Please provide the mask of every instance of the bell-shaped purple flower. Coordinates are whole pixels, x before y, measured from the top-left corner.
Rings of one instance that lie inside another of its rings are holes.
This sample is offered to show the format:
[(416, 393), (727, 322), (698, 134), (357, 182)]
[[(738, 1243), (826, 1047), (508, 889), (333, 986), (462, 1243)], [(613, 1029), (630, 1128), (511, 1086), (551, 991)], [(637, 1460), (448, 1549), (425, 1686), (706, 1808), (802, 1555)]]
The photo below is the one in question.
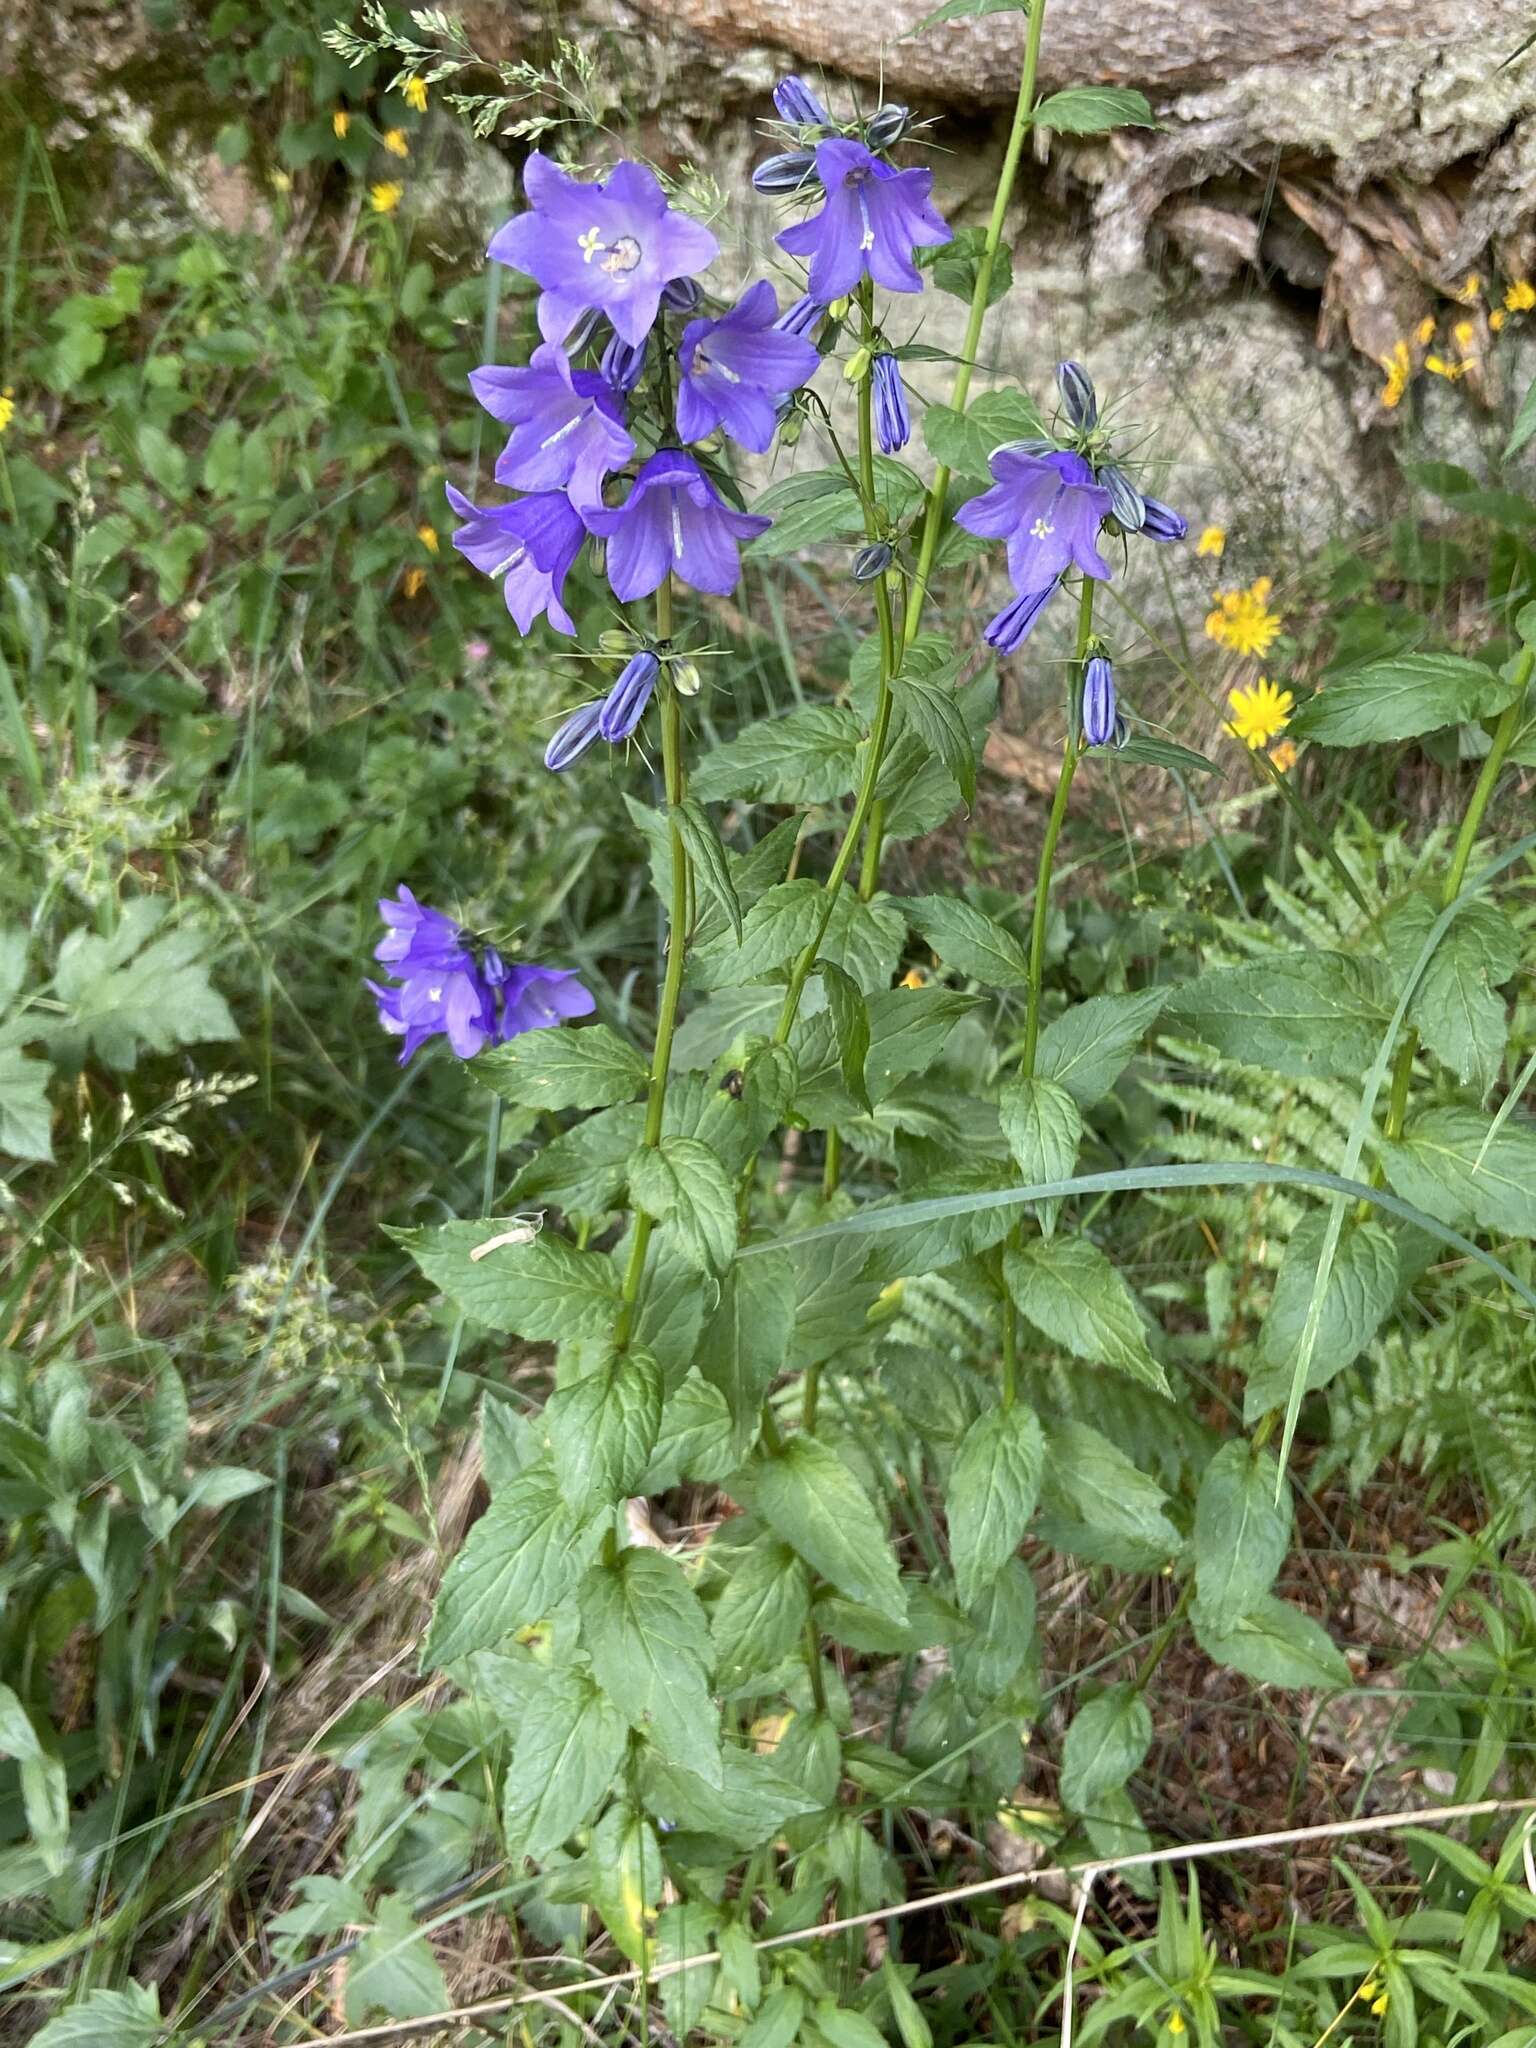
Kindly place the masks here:
[(1010, 654), (1020, 646), (1032, 630), (1046, 604), (1060, 586), (1057, 580), (1040, 589), (1019, 594), (987, 623), (982, 637), (1000, 654)]
[(576, 505), (601, 503), (604, 479), (632, 458), (636, 444), (624, 428), (621, 405), (605, 377), (591, 371), (574, 371), (561, 348), (547, 342), (535, 350), (527, 367), (485, 366), (469, 373), (474, 396), (494, 418), (514, 428), (494, 471), (498, 483), (527, 492), (567, 490)]
[(788, 75), (779, 81), (773, 89), (773, 98), (776, 109), (784, 121), (801, 126), (830, 126), (830, 115), (811, 88), (798, 75)]
[(374, 958), (403, 978), (417, 973), (452, 970), (472, 963), (472, 956), (461, 928), (446, 915), (420, 903), (408, 886), (401, 885), (396, 898), (380, 898), (377, 908), (387, 931), (374, 950)]
[(433, 1036), (446, 1035), (455, 1054), (464, 1059), (472, 1058), (496, 1037), (497, 1023), (494, 993), (473, 964), (470, 968), (411, 975), (399, 988), (370, 981), (365, 983), (375, 997), (379, 1022), (385, 1031), (404, 1040), (399, 1063), (404, 1065), (422, 1045)]
[(1188, 521), (1175, 510), (1164, 503), (1151, 497), (1144, 497), (1145, 518), (1140, 530), (1145, 537), (1160, 542), (1182, 541), (1188, 534)]
[(1091, 378), (1085, 368), (1075, 361), (1067, 360), (1057, 364), (1055, 375), (1069, 421), (1080, 432), (1091, 432), (1098, 420), (1097, 398)]
[(600, 720), (605, 700), (598, 699), (581, 706), (562, 723), (547, 744), (543, 764), (553, 772), (563, 772), (600, 737)]
[(626, 341), (638, 346), (655, 321), (663, 291), (670, 282), (705, 269), (719, 253), (716, 238), (706, 226), (669, 205), (656, 176), (643, 165), (625, 160), (598, 182), (578, 181), (537, 150), (524, 165), (524, 189), (530, 208), (504, 225), (489, 243), (488, 255), (531, 276), (541, 288), (537, 318), (546, 341), (563, 342), (586, 308), (599, 308)]
[(778, 310), (775, 289), (768, 280), (759, 280), (720, 318), (690, 321), (683, 333), (678, 360), (677, 427), (683, 442), (699, 441), (720, 426), (740, 445), (756, 453), (766, 452), (774, 437), (777, 401), (806, 382), (819, 367), (820, 355), (811, 343), (775, 326)]
[(577, 980), (574, 972), (530, 964), (509, 967), (501, 994), (500, 1036), (505, 1041), (530, 1030), (548, 1028), (567, 1020), (592, 1014), (596, 1006), (594, 995)]
[(527, 634), (536, 618), (546, 614), (552, 627), (565, 635), (574, 635), (576, 627), (562, 604), (563, 583), (585, 539), (587, 526), (564, 492), (542, 492), (499, 507), (478, 508), (450, 484), (446, 491), (451, 508), (467, 523), (454, 532), (453, 545), (480, 571), (503, 580), (504, 598), (520, 632)]
[(874, 417), (877, 437), (883, 453), (894, 454), (906, 445), (911, 436), (911, 424), (898, 359), (892, 354), (883, 350), (872, 358)]
[(648, 336), (637, 345), (629, 343), (615, 332), (605, 347), (600, 362), (600, 379), (615, 393), (627, 393), (633, 390), (643, 374), (648, 354)]
[(740, 576), (739, 543), (755, 538), (772, 523), (767, 518), (738, 511), (726, 502), (693, 457), (682, 450), (661, 448), (644, 464), (622, 506), (586, 514), (591, 530), (607, 538), (607, 574), (614, 594), (622, 603), (651, 594), (670, 572), (695, 589), (725, 596), (733, 589)]
[(600, 710), (599, 731), (605, 741), (616, 744), (627, 740), (639, 725), (653, 693), (660, 668), (659, 658), (648, 649), (641, 649), (634, 654), (625, 666)]
[(1084, 742), (1089, 746), (1104, 746), (1115, 739), (1117, 724), (1117, 701), (1112, 662), (1102, 655), (1093, 655), (1084, 666), (1081, 705), (1081, 723)]
[(921, 292), (923, 281), (912, 260), (914, 248), (945, 245), (953, 233), (931, 204), (932, 172), (921, 168), (898, 170), (855, 140), (832, 137), (817, 144), (817, 169), (828, 198), (819, 213), (778, 233), (777, 242), (788, 253), (809, 259), (808, 294), (825, 303), (852, 292), (866, 273), (887, 290)]
[(1010, 578), (1020, 596), (1052, 585), (1071, 566), (1096, 579), (1107, 579), (1112, 571), (1095, 546), (1098, 528), (1111, 509), (1110, 491), (1094, 481), (1092, 469), (1080, 455), (1065, 450), (1037, 456), (1004, 446), (990, 460), (993, 488), (959, 506), (955, 522), (974, 535), (1006, 539)]

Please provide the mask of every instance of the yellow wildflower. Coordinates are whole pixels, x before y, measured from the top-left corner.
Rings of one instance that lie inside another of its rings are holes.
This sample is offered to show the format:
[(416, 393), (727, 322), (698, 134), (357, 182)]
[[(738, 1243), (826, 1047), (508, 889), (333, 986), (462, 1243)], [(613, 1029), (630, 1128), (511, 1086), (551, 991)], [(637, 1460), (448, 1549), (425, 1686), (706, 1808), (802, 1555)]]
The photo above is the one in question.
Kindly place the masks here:
[(1385, 2014), (1388, 2008), (1389, 2000), (1389, 1993), (1384, 1990), (1371, 2002), (1370, 2009), (1372, 2014), (1379, 2017)]
[(405, 188), (399, 182), (379, 182), (370, 187), (370, 202), (375, 214), (388, 215), (399, 205)]
[(1503, 309), (1496, 309), (1488, 315), (1490, 329), (1495, 332), (1500, 332), (1505, 324), (1507, 315)]
[(1298, 757), (1298, 751), (1294, 743), (1287, 739), (1282, 739), (1270, 749), (1269, 758), (1273, 766), (1282, 774), (1289, 772)]
[(1224, 552), (1226, 533), (1224, 528), (1214, 525), (1209, 525), (1203, 529), (1198, 539), (1196, 551), (1197, 556), (1207, 556), (1219, 558)]
[(425, 112), (428, 101), (428, 90), (425, 80), (418, 76), (413, 76), (406, 81), (403, 90), (403, 96), (408, 107), (419, 113)]
[(1418, 325), (1415, 331), (1415, 339), (1419, 346), (1426, 347), (1434, 338), (1436, 323), (1433, 316), (1426, 316)]
[(385, 150), (395, 156), (403, 159), (409, 156), (409, 142), (405, 132), (397, 127), (386, 131), (382, 137), (382, 143)]
[(338, 107), (333, 113), (332, 120), (333, 133), (337, 139), (344, 139), (349, 131), (351, 117), (348, 111)]
[(436, 531), (429, 523), (423, 523), (417, 529), (417, 537), (430, 553), (435, 555), (439, 549), (439, 539)]
[(1480, 274), (1474, 272), (1468, 274), (1462, 284), (1452, 295), (1461, 304), (1474, 304), (1481, 295), (1483, 284)]
[(1512, 282), (1507, 288), (1504, 295), (1504, 305), (1507, 310), (1513, 312), (1523, 312), (1536, 308), (1536, 285), (1525, 279)]
[(909, 989), (918, 989), (926, 986), (926, 977), (920, 968), (913, 966), (903, 977), (898, 986)]
[(1469, 319), (1456, 322), (1452, 329), (1452, 336), (1458, 347), (1465, 353), (1473, 350), (1476, 338), (1476, 330), (1474, 325)]
[(1464, 375), (1471, 366), (1466, 359), (1455, 360), (1436, 354), (1430, 354), (1425, 359), (1425, 368), (1429, 373), (1455, 382)]
[(1178, 2010), (1174, 2010), (1170, 2015), (1166, 2023), (1167, 2031), (1170, 2035), (1181, 2036), (1186, 2032), (1186, 2023), (1182, 2015)]
[(10, 426), (14, 418), (16, 410), (12, 386), (7, 385), (0, 393), (0, 435), (4, 434)]
[(1405, 392), (1412, 373), (1412, 365), (1407, 342), (1399, 339), (1389, 355), (1381, 358), (1381, 366), (1386, 373), (1387, 381), (1380, 394), (1380, 400), (1384, 407), (1391, 409), (1398, 405)]
[(426, 572), (419, 567), (411, 567), (405, 572), (402, 588), (407, 599), (415, 599), (420, 593), (426, 583)]
[(279, 169), (269, 172), (269, 182), (273, 189), (280, 194), (286, 194), (292, 190), (293, 180), (288, 172)]
[(1216, 606), (1205, 619), (1205, 631), (1208, 637), (1239, 654), (1262, 658), (1281, 631), (1281, 618), (1267, 609), (1272, 580), (1261, 576), (1246, 590), (1216, 591)]
[(1261, 677), (1252, 688), (1235, 688), (1229, 692), (1228, 701), (1234, 715), (1226, 727), (1227, 732), (1253, 749), (1263, 746), (1283, 732), (1294, 706), (1294, 697), (1290, 691), (1282, 691), (1269, 679)]

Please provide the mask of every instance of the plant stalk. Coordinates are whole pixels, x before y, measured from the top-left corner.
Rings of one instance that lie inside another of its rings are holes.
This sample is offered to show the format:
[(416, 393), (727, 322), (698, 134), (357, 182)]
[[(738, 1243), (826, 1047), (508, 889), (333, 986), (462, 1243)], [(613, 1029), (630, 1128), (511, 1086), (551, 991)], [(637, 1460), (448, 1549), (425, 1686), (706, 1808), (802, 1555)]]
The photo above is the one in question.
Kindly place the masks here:
[[(1041, 852), (1033, 906), (1028, 974), (1025, 1038), (1021, 1067), (1024, 1077), (1033, 1077), (1038, 1039), (1051, 880), (1057, 847), (1065, 820), (1068, 799), (1082, 747), (1075, 715), (1071, 720), (1061, 768)], [(1075, 686), (1092, 640), (1095, 581), (1085, 575), (1082, 580), (1073, 670)]]

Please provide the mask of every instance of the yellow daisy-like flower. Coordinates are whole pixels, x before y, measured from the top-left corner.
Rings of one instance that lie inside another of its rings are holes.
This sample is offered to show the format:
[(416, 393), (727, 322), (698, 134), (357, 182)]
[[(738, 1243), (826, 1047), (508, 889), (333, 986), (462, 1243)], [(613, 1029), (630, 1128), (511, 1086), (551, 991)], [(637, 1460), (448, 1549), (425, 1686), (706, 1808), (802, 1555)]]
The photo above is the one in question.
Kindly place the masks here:
[(1298, 751), (1294, 743), (1286, 739), (1282, 739), (1270, 749), (1269, 758), (1273, 766), (1282, 774), (1290, 772), (1298, 757)]
[(417, 537), (430, 553), (437, 554), (439, 547), (439, 538), (435, 529), (430, 524), (424, 523), (417, 529)]
[(1390, 410), (1399, 404), (1406, 390), (1412, 374), (1412, 364), (1407, 341), (1399, 340), (1389, 355), (1380, 359), (1387, 380), (1380, 394), (1380, 402)]
[(1197, 556), (1221, 557), (1224, 551), (1226, 536), (1225, 528), (1210, 524), (1202, 530), (1198, 540), (1196, 550)]
[(12, 386), (6, 386), (0, 393), (0, 435), (4, 434), (12, 423), (16, 410)]
[(374, 212), (380, 215), (387, 215), (397, 208), (403, 196), (404, 186), (397, 182), (379, 182), (370, 187), (370, 203)]
[(1504, 295), (1504, 308), (1512, 312), (1523, 312), (1536, 308), (1536, 286), (1529, 280), (1522, 279), (1512, 282), (1507, 288)]
[(1254, 750), (1266, 745), (1284, 731), (1294, 706), (1294, 696), (1289, 690), (1282, 691), (1269, 679), (1261, 677), (1252, 688), (1237, 687), (1230, 691), (1228, 701), (1234, 716), (1226, 727), (1228, 733)]
[(1262, 576), (1245, 590), (1217, 591), (1215, 608), (1206, 616), (1205, 629), (1206, 635), (1236, 653), (1262, 658), (1281, 631), (1282, 619), (1267, 608), (1273, 580)]
[(333, 133), (337, 139), (344, 139), (349, 131), (351, 119), (350, 113), (346, 109), (338, 108), (332, 114), (332, 125)]
[(403, 592), (407, 599), (415, 599), (421, 593), (426, 581), (426, 573), (421, 567), (412, 567), (406, 570), (402, 582)]
[(1436, 323), (1433, 316), (1426, 316), (1418, 325), (1415, 331), (1415, 339), (1419, 346), (1423, 347), (1428, 345), (1434, 338)]
[(1503, 309), (1496, 309), (1488, 315), (1490, 329), (1495, 332), (1501, 331), (1505, 324), (1507, 316)]
[(397, 157), (403, 159), (409, 156), (409, 140), (404, 130), (397, 128), (386, 130), (382, 137), (382, 143), (385, 150)]
[(1461, 304), (1474, 304), (1482, 294), (1483, 280), (1479, 273), (1468, 273), (1461, 286), (1451, 295)]
[(428, 102), (428, 90), (425, 80), (418, 76), (413, 76), (407, 80), (403, 88), (403, 96), (407, 106), (418, 113), (425, 112)]

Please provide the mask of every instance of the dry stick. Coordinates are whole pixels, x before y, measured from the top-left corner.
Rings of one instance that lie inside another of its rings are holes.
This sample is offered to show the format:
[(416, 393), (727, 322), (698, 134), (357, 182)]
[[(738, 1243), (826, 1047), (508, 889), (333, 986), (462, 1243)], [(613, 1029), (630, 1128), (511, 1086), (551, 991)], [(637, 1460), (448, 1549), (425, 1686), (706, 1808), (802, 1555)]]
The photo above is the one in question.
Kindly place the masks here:
[[(1207, 1857), (1289, 1847), (1501, 1814), (1536, 1813), (1536, 1798), (1484, 1800), (1236, 1837), (1181, 1844), (1107, 1859), (1099, 1857), (979, 1881), (916, 1900), (905, 1900), (756, 1942), (753, 1946), (758, 1953), (826, 1938), (873, 1924), (1057, 1879), (1095, 1878), (1111, 1870), (1185, 1863)], [(546, 2001), (549, 1993), (541, 1990), (519, 1992), (421, 2017), (326, 2036), (326, 2048), (356, 2048), (356, 2044), (396, 2041), (423, 2032)], [(563, 1996), (638, 1984), (643, 1972), (633, 1969), (554, 1987)], [(724, 1959), (717, 1950), (653, 1966), (645, 1976), (651, 1985), (686, 1970), (718, 1964)], [(259, 2048), (261, 2036), (247, 2035), (243, 2048)]]

